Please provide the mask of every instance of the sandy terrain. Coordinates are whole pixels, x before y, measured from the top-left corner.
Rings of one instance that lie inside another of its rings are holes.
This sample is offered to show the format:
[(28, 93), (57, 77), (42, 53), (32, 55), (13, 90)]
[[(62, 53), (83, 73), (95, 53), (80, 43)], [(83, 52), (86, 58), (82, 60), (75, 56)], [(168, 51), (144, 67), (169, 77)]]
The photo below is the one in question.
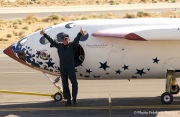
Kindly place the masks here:
[(151, 13), (140, 11), (141, 12), (133, 13), (129, 13), (120, 15), (114, 14), (108, 13), (110, 14), (97, 14), (95, 13), (87, 15), (75, 16), (68, 16), (70, 17), (65, 16), (53, 15), (43, 18), (38, 18), (32, 14), (23, 19), (11, 20), (13, 21), (5, 20), (0, 20), (0, 48), (5, 48), (21, 38), (33, 32), (41, 29), (51, 25), (57, 24), (63, 22), (75, 20), (82, 20), (98, 18), (126, 18), (145, 17), (180, 17), (180, 13), (177, 11), (172, 12), (156, 13)]
[[(130, 18), (149, 17), (173, 17), (179, 18), (180, 16), (180, 12), (178, 11), (174, 11), (158, 13), (151, 13), (142, 11), (138, 11), (140, 12), (134, 13), (117, 14), (113, 13), (99, 14), (93, 13), (85, 15), (80, 15), (62, 16), (56, 15), (56, 14), (42, 18), (39, 18), (33, 15), (34, 14), (29, 14), (29, 16), (25, 17), (22, 19), (8, 20), (4, 20), (0, 19), (0, 48), (5, 48), (21, 38), (35, 31), (39, 30), (48, 26), (53, 25), (64, 22), (75, 20), (82, 20), (100, 18), (104, 19), (107, 18)], [(77, 0), (79, 1), (72, 2), (73, 0), (67, 0), (65, 3), (68, 1), (70, 3), (65, 5), (76, 5), (78, 4), (76, 3), (82, 3), (77, 5), (86, 5), (94, 4), (95, 1), (93, 0), (90, 3), (90, 0), (84, 0), (87, 2), (82, 2), (82, 0)], [(13, 4), (18, 4), (21, 6), (27, 6), (25, 5), (20, 5), (21, 2), (15, 3), (2, 3), (1, 1), (3, 0), (0, 0), (0, 5), (2, 7), (9, 6), (11, 7), (15, 5)], [(31, 6), (36, 6), (36, 4), (39, 6), (48, 6), (43, 3), (47, 0), (33, 0), (37, 3), (31, 4)], [(106, 4), (110, 2), (110, 0), (99, 0), (100, 3), (98, 4)], [(64, 5), (59, 1), (63, 1), (61, 0), (56, 0), (57, 4), (55, 5)], [(128, 0), (134, 3), (138, 1), (138, 0)], [(48, 4), (49, 3), (51, 2), (54, 3), (53, 0), (49, 0)], [(120, 0), (115, 0), (113, 1), (117, 3)], [(141, 2), (145, 0), (140, 0), (139, 0), (138, 4), (141, 1)], [(161, 0), (162, 2), (163, 2), (168, 0)], [(180, 1), (180, 0), (176, 0), (176, 2)], [(36, 2), (41, 1), (40, 3), (39, 3)], [(52, 4), (49, 6), (54, 5)], [(111, 0), (112, 3), (113, 0)], [(147, 0), (146, 0), (144, 1), (149, 1)]]
[(16, 0), (17, 1), (15, 2), (1, 2), (4, 1), (15, 1), (15, 0), (0, 0), (0, 7), (10, 7), (15, 6), (13, 7), (30, 6), (67, 6), (72, 5), (70, 6), (85, 5), (115, 5), (124, 4), (128, 4), (145, 3), (143, 4), (150, 3), (171, 3), (180, 2), (180, 0)]

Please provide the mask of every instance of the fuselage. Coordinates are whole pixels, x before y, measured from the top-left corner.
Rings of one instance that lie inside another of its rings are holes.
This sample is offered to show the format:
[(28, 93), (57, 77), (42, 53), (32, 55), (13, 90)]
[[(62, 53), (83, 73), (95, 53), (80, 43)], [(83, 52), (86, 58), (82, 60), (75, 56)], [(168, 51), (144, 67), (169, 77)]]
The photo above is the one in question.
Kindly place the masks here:
[[(180, 23), (180, 19), (176, 18), (148, 18), (144, 19), (108, 19), (88, 20), (74, 21), (68, 22), (45, 28), (46, 33), (61, 43), (60, 37), (62, 32), (69, 34), (71, 41), (75, 38), (81, 27), (87, 32), (80, 41), (80, 45), (77, 50), (75, 54), (76, 72), (77, 76), (85, 78), (161, 78), (165, 77), (167, 70), (180, 70), (180, 36), (178, 39), (179, 33)], [(59, 75), (59, 59), (56, 48), (51, 48), (49, 43), (38, 31), (34, 33), (25, 37), (11, 46), (11, 54), (15, 55), (9, 55), (6, 48), (5, 53), (11, 57), (24, 64), (41, 71), (47, 73), (55, 75)], [(119, 31), (120, 35), (125, 28), (127, 33), (129, 28), (130, 33), (135, 30), (137, 35), (142, 37), (146, 40), (137, 40), (121, 38), (115, 38), (111, 36), (107, 37), (99, 36), (93, 36), (93, 33), (104, 30), (110, 30), (113, 29), (110, 35), (115, 31), (117, 35)], [(163, 26), (157, 30), (155, 29), (153, 32), (153, 28)], [(141, 27), (137, 32), (136, 27)], [(169, 34), (165, 33), (167, 30)], [(162, 28), (165, 26), (167, 28)], [(147, 34), (147, 30), (149, 31)], [(153, 37), (151, 40), (151, 36)]]

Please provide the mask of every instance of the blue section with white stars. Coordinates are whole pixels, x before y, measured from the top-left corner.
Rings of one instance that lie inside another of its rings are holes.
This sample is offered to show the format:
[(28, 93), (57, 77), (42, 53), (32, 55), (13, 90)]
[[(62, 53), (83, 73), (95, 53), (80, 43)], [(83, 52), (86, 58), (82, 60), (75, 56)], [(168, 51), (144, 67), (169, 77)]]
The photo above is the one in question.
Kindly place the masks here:
[(24, 49), (21, 44), (17, 44), (16, 46), (14, 45), (13, 44), (12, 49), (15, 55), (18, 57), (18, 52), (21, 51), (25, 53), (26, 57), (25, 61), (26, 63), (38, 68), (44, 69), (49, 71), (56, 72), (60, 72), (60, 67), (58, 66), (54, 66), (55, 62), (53, 62), (53, 58), (50, 58), (47, 60), (40, 59), (40, 51), (36, 50), (36, 54), (32, 54), (31, 51), (30, 47), (27, 47), (27, 45)]
[[(17, 46), (13, 45), (12, 48), (16, 56), (18, 57), (18, 51), (23, 51), (26, 55), (26, 57), (25, 62), (32, 65), (33, 66), (44, 69), (49, 71), (56, 72), (60, 72), (60, 68), (59, 66), (55, 66), (55, 61), (54, 63), (53, 58), (50, 58), (46, 60), (41, 59), (40, 56), (40, 51), (36, 50), (36, 52), (37, 53), (33, 54), (30, 52), (32, 51), (29, 46), (28, 48), (27, 45), (24, 49), (20, 44), (15, 45)], [(86, 71), (83, 73), (78, 72), (76, 68), (76, 72), (81, 74), (79, 76), (88, 78), (92, 76), (95, 78), (101, 78), (101, 75), (94, 74), (92, 69), (89, 68), (84, 70)], [(107, 69), (115, 69), (108, 65), (108, 61), (101, 61), (103, 62), (99, 62), (99, 68), (97, 69), (101, 70), (101, 69), (103, 70), (105, 75), (109, 75), (113, 73), (107, 73)], [(145, 67), (140, 69), (135, 69), (136, 71), (132, 77), (133, 78), (138, 78), (138, 76), (143, 76), (149, 73), (146, 73), (148, 72), (152, 70), (149, 68), (146, 69), (148, 71), (146, 72), (145, 73)], [(124, 72), (128, 70), (129, 70), (130, 66), (128, 64), (124, 64), (125, 65), (121, 66), (121, 69), (118, 69), (114, 70), (114, 74), (119, 75), (119, 76)], [(154, 64), (158, 64), (160, 61), (161, 60), (157, 57), (155, 57), (152, 59), (152, 63)], [(83, 65), (80, 65), (80, 67), (83, 67)]]

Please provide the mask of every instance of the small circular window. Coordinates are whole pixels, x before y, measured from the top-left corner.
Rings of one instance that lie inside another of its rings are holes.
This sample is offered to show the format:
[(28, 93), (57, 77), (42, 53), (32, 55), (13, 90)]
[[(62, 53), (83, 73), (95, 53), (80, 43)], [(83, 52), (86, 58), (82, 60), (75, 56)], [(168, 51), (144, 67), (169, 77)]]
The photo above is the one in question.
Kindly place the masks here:
[(40, 43), (44, 45), (50, 42), (43, 36), (40, 38)]
[[(43, 45), (50, 43), (49, 42), (43, 35), (40, 39), (40, 43)], [(45, 32), (49, 31), (52, 27), (48, 27), (44, 29)]]
[(62, 42), (62, 38), (61, 40), (63, 34), (64, 34), (62, 31), (60, 34), (59, 32), (56, 36), (58, 42)]
[(27, 41), (27, 37), (25, 37), (21, 39), (19, 43), (21, 46), (25, 45)]
[(73, 23), (69, 23), (64, 26), (67, 28), (72, 28), (76, 25)]
[(82, 65), (83, 62), (85, 58), (85, 54), (84, 50), (80, 44), (79, 44), (77, 48), (76, 49), (74, 56), (74, 61), (75, 67)]

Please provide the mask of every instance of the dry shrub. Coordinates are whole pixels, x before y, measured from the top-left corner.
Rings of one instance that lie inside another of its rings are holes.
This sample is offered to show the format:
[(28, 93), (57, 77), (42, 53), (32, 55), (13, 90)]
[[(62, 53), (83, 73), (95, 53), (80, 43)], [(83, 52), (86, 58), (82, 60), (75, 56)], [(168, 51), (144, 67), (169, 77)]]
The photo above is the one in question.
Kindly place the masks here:
[(54, 26), (55, 25), (59, 24), (59, 22), (54, 22)]
[(32, 14), (31, 14), (25, 18), (24, 21), (29, 23), (30, 21), (31, 23), (34, 22), (32, 23), (37, 22), (39, 21), (37, 17), (36, 17)]
[(7, 34), (6, 36), (7, 38), (11, 38), (12, 36), (12, 34)]
[(87, 16), (83, 16), (82, 15), (81, 20), (86, 20), (90, 18)]
[(173, 18), (180, 18), (180, 11), (174, 11), (171, 15), (170, 13), (168, 17)]
[(146, 0), (142, 0), (140, 1), (146, 3), (148, 1)]
[(19, 36), (19, 33), (17, 31), (13, 31), (14, 36)]
[(5, 39), (1, 38), (0, 41), (9, 41), (9, 39)]
[(117, 3), (113, 0), (112, 0), (108, 2), (110, 5), (115, 5)]
[(24, 0), (16, 0), (16, 3), (19, 5), (27, 5), (28, 2)]
[(117, 15), (110, 13), (104, 15), (100, 15), (100, 18), (107, 19), (117, 18)]
[(23, 28), (22, 26), (22, 29), (27, 30), (30, 28), (28, 26), (24, 26)]
[(52, 20), (52, 18), (50, 17), (46, 17), (48, 18), (43, 18), (42, 21), (45, 22), (51, 22)]
[(80, 20), (79, 16), (74, 16), (70, 18), (71, 21)]
[(20, 19), (17, 19), (18, 24), (20, 24), (20, 25), (24, 22)]
[(21, 39), (25, 37), (27, 35), (23, 34), (25, 35), (21, 35), (19, 38)]
[(22, 24), (22, 20), (20, 19), (18, 19), (12, 22), (13, 26), (18, 24)]
[(25, 31), (23, 30), (19, 32), (19, 36), (25, 35)]
[(18, 24), (18, 22), (17, 21), (13, 21), (13, 26)]
[(36, 29), (35, 32), (40, 30), (43, 29), (39, 27), (39, 28)]
[(48, 16), (52, 18), (52, 20), (59, 20), (59, 16), (54, 14), (51, 14), (53, 15)]
[(171, 15), (175, 13), (172, 11), (168, 11), (166, 12), (161, 13), (163, 14), (159, 14), (161, 18), (162, 17), (168, 17), (173, 16)]
[(175, 0), (171, 0), (172, 3), (175, 3), (177, 1)]
[(157, 1), (156, 0), (152, 0), (152, 3), (157, 3)]
[(126, 18), (135, 18), (135, 14), (131, 13), (125, 13), (127, 14), (123, 17)]
[(58, 15), (53, 14), (47, 17), (42, 19), (43, 22), (49, 22), (56, 21), (60, 19)]
[(143, 11), (139, 11), (137, 14), (138, 17), (146, 17), (151, 16), (150, 13)]
[(90, 15), (92, 16), (90, 17), (94, 18), (98, 18), (98, 14), (94, 13)]
[(60, 18), (61, 20), (61, 21), (65, 22), (69, 21), (69, 18), (65, 16)]
[(18, 29), (18, 25), (16, 24), (17, 25), (13, 25), (14, 29)]
[(3, 24), (4, 22), (4, 20), (0, 20), (0, 24)]

